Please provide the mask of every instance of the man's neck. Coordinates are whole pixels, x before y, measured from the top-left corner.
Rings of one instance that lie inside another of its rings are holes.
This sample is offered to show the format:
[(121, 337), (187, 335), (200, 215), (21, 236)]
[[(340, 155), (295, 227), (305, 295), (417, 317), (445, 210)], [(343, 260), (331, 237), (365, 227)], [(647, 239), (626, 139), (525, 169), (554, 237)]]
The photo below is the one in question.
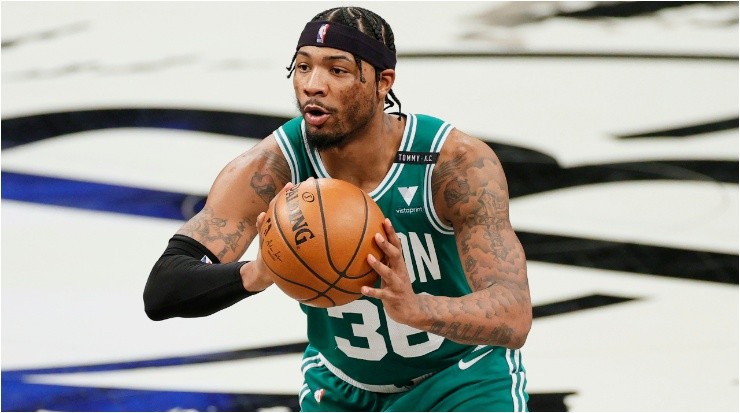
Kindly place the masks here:
[(320, 151), (322, 161), (328, 172), (332, 177), (350, 182), (369, 192), (377, 187), (385, 176), (395, 160), (395, 156), (400, 146), (405, 126), (405, 117), (400, 122), (396, 115), (391, 115), (384, 112), (380, 118), (361, 131), (362, 135), (353, 140), (342, 148), (336, 148)]

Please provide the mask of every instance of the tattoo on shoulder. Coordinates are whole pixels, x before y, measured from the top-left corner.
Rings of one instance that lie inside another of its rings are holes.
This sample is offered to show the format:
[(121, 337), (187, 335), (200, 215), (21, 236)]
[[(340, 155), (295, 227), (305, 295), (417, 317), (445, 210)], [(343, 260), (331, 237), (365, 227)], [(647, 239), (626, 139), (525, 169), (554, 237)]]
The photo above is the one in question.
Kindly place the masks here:
[(262, 153), (265, 163), (263, 169), (256, 171), (250, 181), (250, 185), (262, 200), (267, 204), (272, 200), (279, 190), (280, 182), (289, 182), (291, 179), (291, 173), (287, 163), (283, 157), (271, 151), (265, 151)]
[(263, 201), (268, 205), (271, 200), (276, 195), (277, 191), (277, 185), (272, 175), (267, 174), (263, 174), (258, 171), (252, 176), (250, 183), (251, 186)]
[[(467, 202), (471, 200), (471, 196), (475, 194), (477, 188), (484, 186), (489, 182), (480, 182), (481, 171), (493, 164), (494, 166), (498, 165), (498, 161), (494, 158), (483, 156), (472, 158), (468, 155), (464, 154), (460, 154), (453, 158), (439, 164), (435, 169), (432, 179), (432, 187), (433, 193), (438, 194), (441, 189), (447, 207), (450, 207)], [(495, 177), (487, 177), (487, 179), (495, 179)]]
[(444, 198), (448, 207), (451, 207), (456, 204), (461, 202), (465, 202), (468, 200), (470, 193), (470, 187), (467, 180), (462, 177), (455, 177), (445, 186), (444, 193)]
[(459, 156), (449, 160), (442, 162), (435, 167), (432, 177), (432, 189), (433, 193), (438, 193), (444, 183), (461, 176), (460, 173), (460, 169), (464, 161), (463, 157)]

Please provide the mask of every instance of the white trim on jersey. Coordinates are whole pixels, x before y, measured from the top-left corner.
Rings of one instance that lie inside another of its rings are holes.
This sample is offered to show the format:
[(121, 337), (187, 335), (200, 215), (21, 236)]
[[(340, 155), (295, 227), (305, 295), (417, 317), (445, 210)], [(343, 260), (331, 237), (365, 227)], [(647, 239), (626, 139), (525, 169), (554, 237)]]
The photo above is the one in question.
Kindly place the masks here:
[(299, 179), (298, 174), (298, 169), (296, 156), (292, 148), (285, 132), (282, 126), (273, 132), (279, 147), (284, 156), (288, 162), (289, 167), (291, 172), (291, 179), (292, 183), (297, 184)]
[(301, 127), (302, 141), (308, 158), (312, 165), (314, 170), (319, 178), (330, 178), (330, 176), (324, 165), (322, 161), (319, 153), (311, 148), (308, 143), (306, 138), (305, 125), (305, 121), (301, 121)]
[(389, 394), (392, 393), (399, 393), (407, 391), (430, 376), (435, 373), (429, 373), (411, 380), (412, 385), (406, 386), (398, 386), (390, 384), (388, 385), (377, 385), (362, 383), (351, 378), (340, 369), (332, 364), (320, 353), (318, 355), (326, 368), (337, 377), (349, 384), (360, 389), (372, 392)]
[(512, 381), (511, 394), (513, 402), (513, 411), (518, 412), (522, 412), (526, 411), (526, 400), (524, 394), (524, 385), (526, 381), (526, 377), (525, 373), (521, 368), (521, 354), (520, 350), (516, 350), (506, 349), (506, 359), (510, 369), (510, 374)]
[[(323, 365), (323, 361), (321, 359), (319, 355), (305, 358), (302, 361), (301, 373), (305, 376), (306, 372), (310, 369), (315, 367), (319, 367)], [(303, 385), (299, 391), (299, 406), (302, 406), (302, 400), (312, 392), (305, 381)]]
[(302, 406), (303, 399), (309, 394), (312, 392), (306, 383), (305, 382), (299, 391), (299, 406), (303, 407)]
[(318, 355), (307, 358), (303, 359), (302, 369), (301, 370), (302, 374), (305, 374), (307, 370), (313, 367), (317, 367), (323, 365), (323, 362)]
[[(378, 200), (391, 188), (393, 184), (398, 178), (403, 170), (404, 164), (400, 164), (394, 162), (386, 175), (376, 188), (367, 194), (374, 200)], [(313, 168), (319, 178), (331, 178), (318, 151), (309, 146), (305, 134), (305, 120), (301, 124), (301, 130), (303, 142), (306, 152)], [(408, 120), (405, 127), (400, 147), (400, 151), (407, 151), (411, 149), (414, 141), (416, 130), (416, 116), (409, 114), (405, 114)]]
[[(373, 200), (377, 201), (390, 189), (401, 174), (405, 165), (394, 162), (389, 171), (379, 185), (372, 191), (368, 194)], [(402, 151), (409, 151), (412, 147), (415, 137), (417, 121), (416, 116), (412, 114), (406, 114), (407, 121), (399, 150)]]
[[(430, 164), (426, 166), (424, 182), (425, 182), (424, 197), (424, 207), (428, 220), (436, 230), (443, 234), (453, 235), (454, 231), (453, 227), (446, 225), (438, 216), (434, 207), (431, 181), (432, 179), (432, 174), (435, 164)], [(432, 143), (430, 151), (439, 153), (442, 147), (453, 128), (451, 124), (445, 122), (440, 127)]]

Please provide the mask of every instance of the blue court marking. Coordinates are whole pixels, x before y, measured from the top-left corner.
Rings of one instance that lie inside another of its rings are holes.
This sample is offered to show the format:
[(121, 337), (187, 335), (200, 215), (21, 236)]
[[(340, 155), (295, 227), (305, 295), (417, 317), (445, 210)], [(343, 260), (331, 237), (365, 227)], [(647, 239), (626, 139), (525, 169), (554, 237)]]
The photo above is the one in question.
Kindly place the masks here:
[(112, 371), (188, 365), (263, 357), (294, 353), (299, 354), (305, 350), (307, 341), (289, 344), (232, 351), (208, 353), (186, 356), (111, 363), (2, 371), (2, 411), (34, 411), (43, 410), (66, 411), (165, 411), (174, 409), (206, 411), (253, 411), (268, 407), (282, 407), (294, 411), (298, 410), (298, 402), (296, 394), (249, 394), (143, 390), (41, 384), (28, 382), (26, 377), (30, 375)]
[(204, 195), (188, 194), (77, 180), (2, 171), (2, 198), (11, 200), (124, 214), (179, 220), (189, 219), (203, 207), (206, 198)]
[(296, 394), (251, 394), (145, 390), (67, 386), (27, 383), (22, 381), (8, 380), (3, 373), (2, 386), (3, 391), (2, 404), (2, 411), (39, 411), (44, 410), (77, 412), (130, 411), (256, 411), (260, 409), (273, 408), (281, 410), (298, 411), (298, 400)]

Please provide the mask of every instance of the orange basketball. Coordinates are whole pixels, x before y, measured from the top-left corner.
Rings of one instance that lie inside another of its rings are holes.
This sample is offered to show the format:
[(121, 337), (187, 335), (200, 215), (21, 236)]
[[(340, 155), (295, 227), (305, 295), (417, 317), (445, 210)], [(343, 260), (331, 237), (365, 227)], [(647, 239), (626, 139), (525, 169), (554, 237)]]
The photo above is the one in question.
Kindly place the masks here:
[(365, 285), (374, 285), (378, 276), (366, 261), (367, 254), (371, 254), (383, 261), (384, 255), (373, 239), (376, 233), (384, 234), (382, 226), (384, 215), (375, 202), (360, 188), (341, 180), (325, 178), (315, 179), (311, 178), (288, 190), (281, 191), (266, 216), (260, 229), (262, 258), (272, 273), (272, 277), (276, 285), (289, 296), (306, 305), (324, 308), (346, 304), (360, 297), (360, 288)]

